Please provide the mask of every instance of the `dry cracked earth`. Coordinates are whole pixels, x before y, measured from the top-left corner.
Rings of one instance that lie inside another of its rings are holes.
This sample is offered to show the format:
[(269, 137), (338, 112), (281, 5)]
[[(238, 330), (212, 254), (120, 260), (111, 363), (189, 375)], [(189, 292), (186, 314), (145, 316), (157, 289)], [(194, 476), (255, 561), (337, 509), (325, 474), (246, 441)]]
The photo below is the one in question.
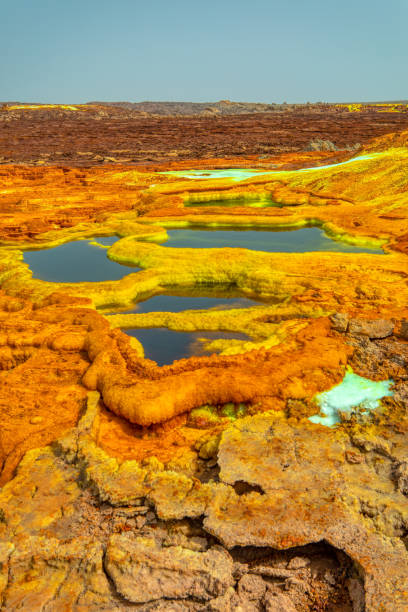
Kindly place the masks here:
[[(2, 610), (84, 611), (385, 612), (408, 610), (408, 212), (408, 115), (405, 105), (355, 107), (322, 105), (233, 108), (226, 102), (199, 109), (94, 105), (22, 108), (10, 103), (0, 108), (0, 460), (0, 589)], [(282, 229), (315, 226), (336, 240), (377, 248), (375, 252), (266, 253), (244, 249), (169, 249), (161, 245), (171, 227), (221, 227)], [(62, 283), (36, 279), (24, 258), (24, 252), (112, 234), (120, 239), (108, 249), (109, 260), (138, 268), (115, 281)], [(347, 368), (374, 381), (393, 380), (392, 392), (373, 413), (344, 413), (338, 426), (329, 428), (308, 420), (318, 410), (314, 397), (341, 382)], [(123, 330), (161, 327), (176, 331), (245, 332), (246, 340), (224, 341), (208, 354), (187, 357), (161, 367), (144, 356), (143, 346)], [(138, 300), (171, 292), (206, 291), (233, 287), (236, 296), (260, 300), (250, 308), (128, 313)], [(204, 176), (197, 180), (158, 172), (164, 170), (255, 168), (262, 172), (240, 181)], [(274, 206), (249, 207), (250, 201)], [(328, 165), (328, 169), (298, 171)]]

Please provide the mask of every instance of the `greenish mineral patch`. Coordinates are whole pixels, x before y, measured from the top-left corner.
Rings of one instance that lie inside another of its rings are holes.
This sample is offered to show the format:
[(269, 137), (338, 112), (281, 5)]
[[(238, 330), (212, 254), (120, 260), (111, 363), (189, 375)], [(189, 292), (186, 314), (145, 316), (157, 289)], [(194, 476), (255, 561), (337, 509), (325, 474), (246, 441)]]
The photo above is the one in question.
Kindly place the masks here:
[(241, 404), (228, 403), (221, 406), (206, 405), (192, 410), (190, 414), (190, 423), (200, 423), (202, 426), (214, 424), (226, 419), (230, 420), (231, 422), (236, 420), (245, 416), (247, 412), (247, 408), (246, 404), (240, 403)]
[(183, 171), (170, 171), (162, 172), (158, 173), (182, 178), (200, 179), (231, 178), (232, 180), (239, 181), (244, 180), (253, 176), (258, 175), (269, 174), (272, 170), (262, 171), (263, 170), (234, 168), (232, 169), (191, 170)]
[(354, 409), (358, 409), (360, 413), (364, 415), (375, 410), (380, 407), (380, 400), (386, 396), (392, 396), (393, 393), (390, 388), (393, 383), (392, 379), (378, 382), (359, 376), (353, 372), (349, 367), (342, 382), (328, 391), (316, 395), (315, 399), (320, 408), (320, 413), (308, 418), (311, 422), (320, 424), (329, 427), (335, 426), (341, 422), (340, 412), (350, 413)]

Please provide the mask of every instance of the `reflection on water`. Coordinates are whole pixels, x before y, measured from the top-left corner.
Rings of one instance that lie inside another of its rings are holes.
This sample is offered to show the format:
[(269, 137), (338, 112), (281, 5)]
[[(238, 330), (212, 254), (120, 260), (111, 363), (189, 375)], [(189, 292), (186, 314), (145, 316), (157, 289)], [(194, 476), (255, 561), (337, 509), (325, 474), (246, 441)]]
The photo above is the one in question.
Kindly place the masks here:
[[(358, 246), (332, 240), (320, 229), (315, 227), (293, 230), (282, 230), (272, 229), (264, 230), (242, 229), (180, 229), (168, 230), (168, 240), (162, 246), (176, 248), (208, 248), (239, 247), (253, 250), (271, 252), (292, 252), (331, 251), (349, 253), (384, 253), (381, 249)], [(47, 281), (66, 283), (117, 280), (130, 273), (139, 270), (140, 268), (119, 264), (106, 257), (106, 248), (117, 240), (117, 236), (109, 236), (71, 242), (49, 249), (24, 252), (24, 259), (29, 265), (34, 277)], [(203, 301), (202, 306), (186, 306), (188, 307), (208, 307)], [(176, 308), (176, 303), (173, 299), (171, 306)], [(159, 310), (168, 310), (160, 305)]]
[(162, 246), (178, 248), (208, 248), (239, 247), (254, 250), (270, 252), (301, 252), (328, 251), (350, 253), (384, 253), (381, 249), (372, 248), (348, 244), (344, 242), (335, 241), (327, 236), (324, 231), (316, 227), (311, 227), (293, 230), (264, 230), (230, 229), (226, 230), (216, 229), (181, 229), (167, 231), (169, 238)]
[[(294, 231), (228, 229), (224, 230), (195, 229), (168, 230), (169, 239), (163, 245), (169, 248), (210, 248), (237, 247), (270, 252), (285, 252), (330, 251), (383, 253), (383, 250), (364, 248), (333, 241), (318, 228), (304, 228)], [(96, 244), (109, 246), (118, 239), (113, 236), (71, 242), (51, 249), (24, 252), (24, 259), (29, 265), (35, 278), (56, 282), (94, 282), (119, 279), (139, 268), (117, 264), (106, 257), (106, 249)], [(248, 340), (245, 334), (226, 332), (178, 332), (163, 328), (126, 329), (126, 333), (137, 338), (144, 347), (146, 357), (155, 361), (160, 365), (169, 364), (180, 358), (205, 354), (203, 343), (199, 339), (203, 337), (207, 339), (229, 339)], [(137, 313), (162, 312), (178, 312), (190, 309), (231, 308), (246, 308), (257, 304), (257, 300), (240, 297), (238, 290), (223, 291), (207, 288), (185, 292), (174, 290), (162, 295), (157, 295), (136, 304), (130, 312)]]
[(263, 197), (259, 198), (253, 197), (249, 199), (247, 198), (234, 198), (215, 200), (202, 200), (195, 196), (194, 198), (184, 202), (184, 207), (226, 207), (244, 207), (255, 208), (278, 207), (283, 207), (284, 205), (273, 201), (270, 197)]
[(209, 354), (204, 348), (200, 338), (204, 338), (208, 340), (225, 339), (248, 340), (248, 338), (245, 334), (232, 332), (213, 332), (209, 331), (193, 332), (182, 332), (170, 330), (166, 328), (144, 328), (140, 329), (127, 329), (122, 331), (138, 339), (144, 347), (145, 357), (157, 362), (159, 366), (171, 364), (175, 360), (192, 356)]
[(95, 237), (91, 239), (91, 242), (96, 242), (105, 246), (110, 246), (116, 242), (119, 238), (116, 236), (103, 236), (99, 237)]
[(260, 304), (255, 299), (251, 299), (240, 297), (238, 292), (210, 292), (210, 290), (202, 288), (201, 290), (190, 289), (188, 295), (166, 294), (157, 295), (135, 304), (134, 308), (125, 312), (129, 313), (170, 312), (180, 312), (186, 310), (205, 310), (213, 308), (223, 309), (234, 308), (246, 308)]
[[(108, 259), (105, 248), (98, 247), (89, 240), (80, 240), (71, 242), (49, 249), (24, 252), (24, 260), (30, 267), (33, 273), (33, 277), (51, 282), (71, 283), (80, 282), (96, 282), (110, 280), (117, 280), (130, 273), (138, 270), (139, 268), (128, 266), (124, 266)], [(116, 236), (96, 237), (91, 240), (107, 246), (118, 240)]]

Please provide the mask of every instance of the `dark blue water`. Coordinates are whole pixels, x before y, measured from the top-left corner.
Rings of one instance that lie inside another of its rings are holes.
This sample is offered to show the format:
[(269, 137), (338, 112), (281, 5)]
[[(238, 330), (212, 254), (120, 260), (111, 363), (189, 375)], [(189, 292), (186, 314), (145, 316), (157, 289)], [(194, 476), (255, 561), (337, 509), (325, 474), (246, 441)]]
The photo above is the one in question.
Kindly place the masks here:
[[(71, 283), (82, 282), (96, 282), (110, 280), (117, 280), (130, 273), (138, 270), (141, 268), (121, 265), (107, 258), (105, 249), (92, 245), (89, 240), (81, 240), (67, 243), (51, 249), (24, 252), (24, 260), (30, 267), (33, 273), (33, 277), (51, 282)], [(93, 239), (105, 245), (111, 245), (117, 240), (116, 236), (97, 238)]]
[(213, 340), (223, 338), (229, 339), (248, 340), (246, 334), (230, 332), (181, 332), (170, 330), (166, 328), (143, 328), (141, 329), (123, 329), (125, 333), (136, 338), (140, 341), (144, 348), (146, 358), (156, 361), (159, 366), (171, 364), (175, 360), (192, 356), (210, 354), (205, 352), (199, 339), (204, 337)]
[(382, 249), (358, 246), (332, 240), (320, 229), (316, 227), (293, 230), (256, 230), (234, 229), (223, 230), (217, 229), (188, 229), (166, 230), (170, 238), (162, 246), (177, 248), (206, 248), (239, 247), (253, 250), (271, 252), (301, 252), (324, 251), (351, 253), (375, 253), (384, 254)]

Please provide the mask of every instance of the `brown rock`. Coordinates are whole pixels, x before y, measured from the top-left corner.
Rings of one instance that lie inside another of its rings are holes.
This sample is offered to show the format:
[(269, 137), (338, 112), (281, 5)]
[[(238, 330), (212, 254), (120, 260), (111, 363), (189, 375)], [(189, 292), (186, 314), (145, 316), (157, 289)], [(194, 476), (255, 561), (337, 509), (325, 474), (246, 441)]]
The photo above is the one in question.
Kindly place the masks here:
[(292, 558), (288, 564), (288, 569), (298, 569), (306, 567), (310, 564), (310, 559), (303, 557), (302, 557), (297, 556)]
[(235, 604), (236, 596), (235, 591), (233, 587), (229, 587), (225, 593), (225, 594), (212, 600), (206, 604), (205, 612), (236, 612), (237, 608)]
[[(246, 482), (263, 490), (264, 494), (253, 492), (223, 500), (215, 509), (208, 507), (204, 527), (228, 546), (271, 546), (275, 548), (288, 548), (322, 540), (343, 551), (362, 569), (365, 582), (366, 609), (374, 612), (382, 606), (382, 610), (403, 609), (407, 599), (406, 549), (396, 538), (388, 538), (368, 529), (362, 517), (356, 515), (354, 507), (336, 501), (340, 499), (361, 500), (362, 496), (367, 500), (365, 507), (373, 506), (377, 523), (381, 522), (384, 531), (389, 530), (391, 524), (395, 525), (389, 533), (397, 533), (400, 518), (395, 521), (395, 508), (399, 508), (397, 514), (406, 515), (406, 498), (398, 492), (378, 495), (379, 487), (385, 486), (388, 491), (395, 491), (388, 475), (382, 474), (384, 485), (379, 485), (379, 473), (365, 462), (351, 464), (345, 460), (345, 451), (351, 450), (349, 438), (343, 433), (321, 428), (292, 427), (262, 414), (235, 422), (222, 436), (218, 456), (221, 480), (225, 483)], [(269, 568), (275, 572), (293, 574), (295, 570)], [(365, 492), (360, 491), (364, 481)]]
[(403, 320), (401, 323), (398, 336), (399, 335), (402, 338), (408, 340), (408, 320)]
[(111, 589), (102, 564), (103, 553), (101, 545), (87, 538), (77, 538), (73, 541), (66, 543), (54, 538), (30, 537), (24, 539), (8, 559), (8, 584), (2, 594), (2, 610), (26, 610), (32, 612), (43, 610), (91, 610), (115, 610), (115, 602), (111, 596)]
[(233, 580), (232, 575), (233, 562), (230, 556), (225, 550), (215, 547), (203, 553), (194, 552), (177, 546), (162, 548), (155, 540), (124, 534), (112, 536), (108, 545), (105, 562), (105, 569), (114, 582), (117, 589), (125, 598), (134, 603), (144, 603), (161, 598), (184, 599), (190, 597), (203, 601), (207, 601), (223, 595), (232, 584)]
[(349, 319), (347, 314), (343, 313), (335, 313), (330, 317), (332, 324), (333, 329), (334, 329), (339, 332), (345, 332), (347, 331), (348, 323)]
[(289, 597), (287, 595), (279, 593), (274, 593), (268, 590), (268, 591), (264, 599), (265, 612), (296, 612), (296, 609)]
[(364, 460), (364, 455), (359, 452), (355, 450), (351, 449), (352, 450), (347, 450), (345, 454), (346, 458), (347, 461), (352, 464), (358, 464), (363, 462)]
[(405, 462), (400, 463), (397, 468), (395, 473), (396, 473), (398, 489), (402, 494), (408, 495), (408, 461), (403, 461)]
[(353, 612), (364, 612), (365, 608), (365, 603), (364, 590), (359, 580), (355, 578), (350, 578), (347, 582), (347, 586), (350, 597), (352, 601), (353, 607)]
[(384, 338), (392, 335), (394, 327), (394, 323), (389, 320), (379, 319), (373, 320), (355, 319), (351, 319), (349, 323), (349, 333), (359, 335), (364, 335), (374, 339)]
[(251, 600), (260, 600), (264, 596), (267, 584), (265, 582), (260, 576), (252, 574), (245, 574), (240, 580), (238, 584), (238, 592), (239, 596)]

